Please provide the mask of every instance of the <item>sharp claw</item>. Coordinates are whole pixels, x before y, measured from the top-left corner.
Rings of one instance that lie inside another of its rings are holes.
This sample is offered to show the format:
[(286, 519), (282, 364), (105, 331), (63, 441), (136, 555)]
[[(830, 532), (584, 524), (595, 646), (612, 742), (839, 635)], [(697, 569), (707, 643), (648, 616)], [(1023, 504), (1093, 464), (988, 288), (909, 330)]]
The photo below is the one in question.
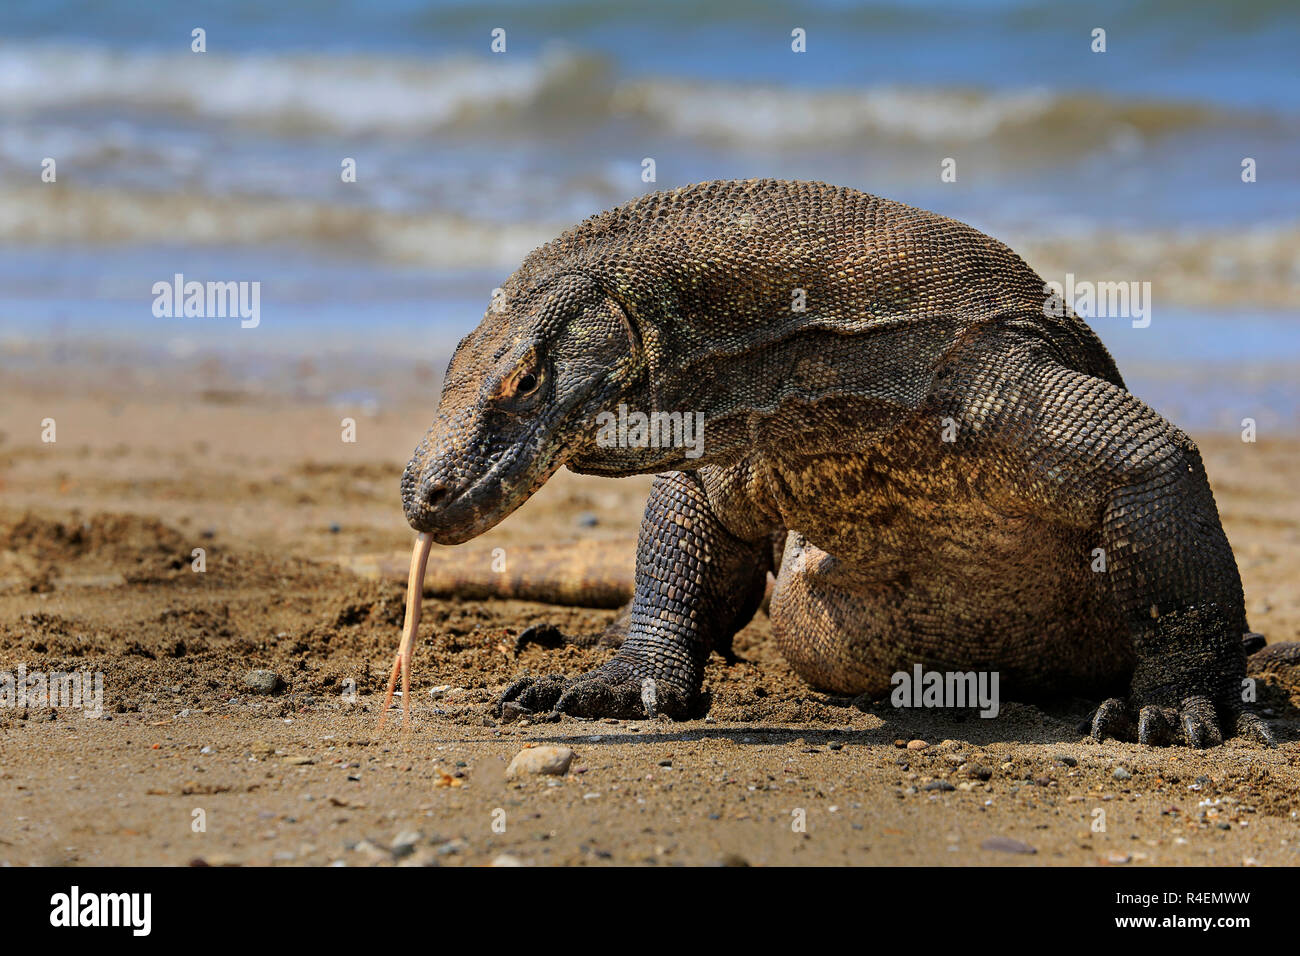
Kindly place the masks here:
[(510, 684), (497, 699), (496, 706), (497, 716), (515, 718), (526, 715), (531, 717), (539, 713), (550, 711), (558, 699), (563, 696), (566, 679), (560, 675), (553, 674), (542, 677), (523, 677)]
[[(1132, 719), (1133, 705), (1120, 698), (1107, 699), (1096, 709), (1090, 722), (1091, 735), (1100, 742), (1108, 737), (1153, 746), (1167, 746), (1181, 742), (1192, 748), (1201, 749), (1217, 746), (1223, 743), (1226, 724), (1219, 720), (1219, 711), (1208, 696), (1199, 695), (1187, 698), (1179, 709), (1156, 704), (1141, 706), (1135, 728)], [(1278, 745), (1269, 724), (1252, 711), (1225, 705), (1225, 712), (1234, 714), (1233, 730), (1236, 736), (1269, 747)]]
[(1204, 726), (1196, 716), (1191, 714), (1184, 714), (1181, 719), (1184, 737), (1188, 745), (1195, 749), (1202, 749), (1206, 746), (1204, 732)]
[(1126, 703), (1118, 698), (1112, 698), (1103, 702), (1098, 708), (1093, 718), (1091, 732), (1093, 737), (1100, 742), (1108, 736), (1123, 740), (1129, 740), (1132, 736), (1132, 726)]
[(1261, 717), (1254, 713), (1247, 711), (1243, 711), (1237, 715), (1235, 723), (1236, 736), (1270, 747), (1277, 747), (1277, 741), (1270, 727)]
[(1155, 705), (1148, 705), (1143, 707), (1140, 713), (1138, 728), (1138, 742), (1145, 745), (1158, 746), (1164, 746), (1173, 742), (1174, 734), (1174, 728), (1165, 709)]
[(539, 678), (523, 678), (510, 685), (497, 700), (497, 716), (504, 716), (510, 708), (516, 717), (526, 710), (532, 720), (556, 720), (565, 715), (582, 719), (608, 717), (627, 719), (662, 716), (674, 719), (688, 717), (692, 697), (663, 680), (641, 679), (628, 675), (625, 669), (606, 667), (569, 679), (556, 675)]
[(1184, 701), (1181, 711), (1181, 723), (1187, 744), (1199, 750), (1222, 743), (1222, 735), (1218, 725), (1217, 713), (1209, 698), (1202, 696), (1195, 696)]
[(504, 722), (509, 723), (532, 714), (532, 711), (520, 704), (514, 701), (503, 701), (498, 704), (496, 715)]

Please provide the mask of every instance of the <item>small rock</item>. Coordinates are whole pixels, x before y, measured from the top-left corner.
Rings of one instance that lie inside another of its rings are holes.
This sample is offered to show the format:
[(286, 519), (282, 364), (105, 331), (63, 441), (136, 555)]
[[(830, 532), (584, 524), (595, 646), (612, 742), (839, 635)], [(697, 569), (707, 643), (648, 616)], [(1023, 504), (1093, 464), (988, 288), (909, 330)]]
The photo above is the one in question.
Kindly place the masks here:
[(1126, 780), (1131, 779), (1133, 773), (1121, 766), (1115, 769), (1113, 773), (1113, 777), (1118, 780)]
[(953, 791), (955, 788), (953, 784), (943, 780), (935, 780), (924, 784), (922, 789), (928, 791)]
[(571, 748), (560, 746), (541, 746), (522, 750), (513, 758), (506, 770), (506, 779), (515, 779), (528, 775), (563, 775), (567, 773), (574, 754)]
[(496, 867), (523, 867), (525, 864), (519, 858), (509, 854), (501, 854), (492, 860), (491, 866)]
[(389, 857), (389, 851), (368, 839), (364, 839), (352, 847), (353, 851), (365, 856), (370, 859), (375, 861)]
[(577, 517), (577, 524), (581, 527), (596, 527), (599, 523), (599, 519), (597, 515), (591, 512), (584, 512)]
[(265, 670), (251, 670), (244, 675), (243, 683), (246, 688), (255, 694), (268, 695), (274, 695), (286, 685), (283, 680), (275, 671)]
[(906, 744), (906, 749), (913, 751), (918, 751), (926, 749), (928, 745), (926, 741), (919, 739), (913, 739)]
[(1058, 754), (1053, 757), (1053, 760), (1062, 764), (1068, 767), (1074, 767), (1078, 765), (1078, 760), (1072, 756), (1065, 754)]
[(717, 866), (726, 867), (750, 867), (749, 862), (743, 857), (734, 853), (729, 853), (721, 857)]
[(971, 778), (986, 781), (992, 777), (992, 770), (985, 766), (977, 764), (966, 767), (966, 772)]
[(292, 766), (311, 765), (315, 763), (314, 757), (306, 756), (286, 756), (282, 758), (284, 764)]
[(1128, 854), (1118, 853), (1111, 853), (1106, 858), (1108, 863), (1116, 865), (1121, 865), (1126, 864), (1132, 861), (1132, 856)]
[(987, 839), (981, 843), (981, 848), (988, 851), (1022, 854), (1037, 854), (1037, 849), (1025, 843), (1008, 837), (999, 836)]
[(411, 830), (408, 830), (398, 833), (392, 842), (392, 849), (395, 854), (400, 850), (410, 851), (423, 840), (423, 834), (417, 831)]

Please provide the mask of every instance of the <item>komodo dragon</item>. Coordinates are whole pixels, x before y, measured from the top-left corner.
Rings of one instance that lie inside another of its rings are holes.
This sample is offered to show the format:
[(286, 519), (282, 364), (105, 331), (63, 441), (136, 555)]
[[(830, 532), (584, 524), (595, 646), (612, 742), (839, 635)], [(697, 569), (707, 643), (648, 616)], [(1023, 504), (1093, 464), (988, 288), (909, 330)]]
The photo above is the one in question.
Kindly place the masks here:
[[(777, 576), (769, 611), (774, 634), (794, 669), (813, 686), (844, 694), (887, 694), (896, 671), (997, 670), (1004, 695), (1106, 695), (1090, 723), (1093, 737), (1204, 747), (1234, 734), (1272, 745), (1271, 730), (1243, 699), (1247, 623), (1239, 574), (1194, 442), (1127, 391), (1110, 354), (1083, 320), (1045, 308), (1045, 282), (1009, 248), (962, 223), (861, 192), (817, 183), (760, 180), (706, 183), (653, 194), (590, 218), (529, 255), (451, 358), (434, 423), (415, 451), (400, 484), (410, 526), (440, 544), (465, 543), (510, 515), (560, 467), (609, 477), (656, 472), (641, 528), (626, 639), (608, 663), (580, 677), (524, 677), (507, 688), (497, 706), (586, 717), (690, 716), (696, 712), (706, 659), (753, 616), (770, 569)], [(673, 441), (611, 440), (599, 414), (623, 411), (702, 413), (705, 431), (699, 457)]]

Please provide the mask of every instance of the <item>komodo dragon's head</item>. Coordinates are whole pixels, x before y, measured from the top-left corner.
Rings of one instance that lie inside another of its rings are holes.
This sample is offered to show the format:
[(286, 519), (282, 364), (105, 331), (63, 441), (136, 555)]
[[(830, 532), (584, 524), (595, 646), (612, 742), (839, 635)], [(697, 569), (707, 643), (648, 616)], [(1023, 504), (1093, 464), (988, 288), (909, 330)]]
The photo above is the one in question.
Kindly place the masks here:
[(405, 469), (401, 484), (404, 509), (409, 525), (441, 544), (460, 544), (493, 527), (526, 501), (556, 470), (594, 441), (596, 416), (635, 386), (643, 370), (632, 328), (620, 307), (592, 280), (579, 272), (561, 272), (539, 279), (519, 272), (507, 285), (478, 327), (459, 343), (447, 370), (436, 418)]

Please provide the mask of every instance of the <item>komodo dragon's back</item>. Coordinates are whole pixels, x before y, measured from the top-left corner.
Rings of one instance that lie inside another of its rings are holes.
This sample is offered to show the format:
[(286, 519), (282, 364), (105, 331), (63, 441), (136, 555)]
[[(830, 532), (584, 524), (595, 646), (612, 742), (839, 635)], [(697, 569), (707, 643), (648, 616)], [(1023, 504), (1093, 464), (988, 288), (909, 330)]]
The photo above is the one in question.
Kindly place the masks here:
[[(904, 372), (934, 366), (945, 351), (972, 329), (1000, 321), (1050, 341), (1069, 366), (1123, 386), (1114, 361), (1094, 332), (1067, 309), (1055, 317), (1043, 308), (1050, 295), (1041, 278), (1008, 246), (958, 221), (849, 188), (819, 183), (766, 180), (707, 182), (649, 195), (589, 218), (529, 255), (505, 289), (508, 298), (561, 271), (572, 270), (593, 277), (623, 305), (647, 352), (656, 407), (710, 407), (709, 397), (687, 387), (699, 376), (725, 374), (738, 356), (775, 354), (779, 342), (791, 347), (848, 336), (870, 336), (885, 365), (868, 369), (875, 380), (860, 387), (890, 390), (897, 399), (913, 402), (926, 377)], [(854, 387), (842, 368), (832, 387), (841, 390)]]

